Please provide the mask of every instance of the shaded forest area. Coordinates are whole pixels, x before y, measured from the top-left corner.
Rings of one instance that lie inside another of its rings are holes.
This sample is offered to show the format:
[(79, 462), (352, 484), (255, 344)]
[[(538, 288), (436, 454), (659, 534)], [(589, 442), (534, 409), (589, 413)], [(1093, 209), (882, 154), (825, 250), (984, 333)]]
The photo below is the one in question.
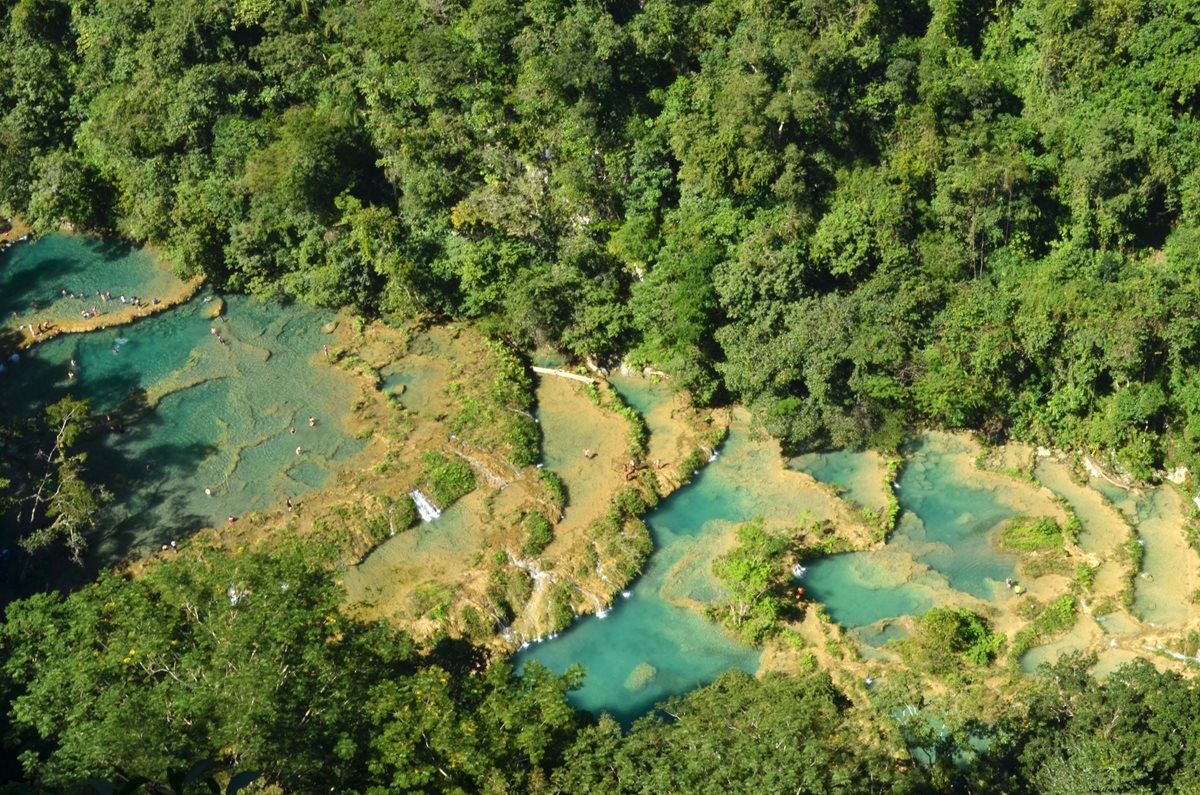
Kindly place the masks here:
[(519, 346), (551, 342), (578, 357), (628, 355), (666, 369), (701, 402), (736, 399), (752, 406), (768, 429), (793, 447), (895, 444), (913, 423), (963, 427), (1113, 453), (1126, 470), (1144, 478), (1165, 464), (1200, 465), (1200, 253), (1199, 26), (1191, 5), (1165, 0), (850, 2), (517, 2), (454, 0), (167, 2), (22, 0), (0, 9), (0, 201), (45, 231), (65, 222), (153, 243), (186, 273), (204, 271), (228, 289), (287, 293), (323, 305), (354, 305), (369, 313), (469, 318)]

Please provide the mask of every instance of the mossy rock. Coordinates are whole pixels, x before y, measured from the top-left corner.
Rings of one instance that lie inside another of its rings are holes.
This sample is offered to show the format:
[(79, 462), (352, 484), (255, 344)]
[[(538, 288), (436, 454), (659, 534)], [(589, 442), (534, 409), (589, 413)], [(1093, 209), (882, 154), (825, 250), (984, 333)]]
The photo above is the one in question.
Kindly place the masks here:
[(658, 673), (657, 668), (646, 662), (637, 665), (630, 673), (624, 683), (624, 689), (630, 692), (636, 693), (641, 691), (654, 681)]

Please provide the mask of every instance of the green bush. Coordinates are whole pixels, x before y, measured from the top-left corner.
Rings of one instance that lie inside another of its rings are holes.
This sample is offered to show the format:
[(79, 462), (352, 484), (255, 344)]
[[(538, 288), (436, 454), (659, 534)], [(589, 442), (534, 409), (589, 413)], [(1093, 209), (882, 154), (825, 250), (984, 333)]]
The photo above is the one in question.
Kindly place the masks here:
[(1062, 530), (1063, 535), (1072, 543), (1077, 544), (1082, 530), (1082, 524), (1078, 516), (1074, 512), (1070, 512)]
[(550, 498), (552, 505), (560, 514), (567, 504), (568, 495), (565, 483), (557, 473), (547, 468), (543, 468), (537, 471), (539, 479)]
[(1096, 569), (1085, 563), (1080, 563), (1076, 569), (1076, 577), (1081, 586), (1086, 590), (1090, 591), (1094, 584)]
[(549, 520), (540, 513), (532, 513), (526, 519), (525, 525), (527, 533), (525, 542), (521, 549), (521, 556), (530, 557), (540, 554), (554, 539), (553, 528)]
[(422, 482), (440, 508), (445, 509), (474, 489), (476, 485), (474, 476), (470, 467), (465, 461), (449, 459), (444, 455), (435, 451), (427, 451), (421, 456), (426, 468)]
[(944, 674), (955, 670), (963, 663), (975, 666), (984, 666), (992, 661), (1004, 644), (1004, 636), (992, 632), (984, 618), (964, 607), (932, 608), (918, 620), (914, 636), (896, 644), (910, 664), (937, 674)]
[(494, 630), (493, 623), (487, 620), (475, 606), (469, 604), (464, 606), (460, 612), (460, 619), (467, 637), (477, 642), (482, 642), (491, 638)]
[(1015, 637), (1009, 658), (1015, 663), (1033, 646), (1069, 629), (1075, 622), (1077, 615), (1077, 605), (1075, 597), (1071, 594), (1064, 594), (1043, 607), (1033, 602), (1028, 603), (1028, 609), (1033, 615), (1030, 624), (1020, 630)]

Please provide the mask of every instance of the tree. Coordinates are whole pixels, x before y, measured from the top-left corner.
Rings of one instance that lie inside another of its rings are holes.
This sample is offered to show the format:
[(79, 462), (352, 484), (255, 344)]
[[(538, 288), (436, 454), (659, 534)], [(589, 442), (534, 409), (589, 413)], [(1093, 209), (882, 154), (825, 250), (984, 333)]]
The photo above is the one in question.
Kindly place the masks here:
[(758, 643), (774, 630), (776, 621), (786, 604), (778, 593), (788, 580), (783, 558), (789, 546), (788, 538), (767, 533), (761, 519), (737, 527), (738, 547), (715, 560), (712, 565), (713, 572), (729, 594), (724, 607), (715, 609), (723, 623), (736, 631), (748, 643)]
[(913, 637), (903, 642), (901, 648), (910, 664), (935, 674), (951, 674), (965, 665), (975, 667), (989, 664), (1003, 645), (1005, 636), (992, 632), (983, 618), (965, 608), (951, 607), (939, 607), (932, 609), (920, 617)]
[(89, 424), (88, 402), (71, 397), (67, 397), (46, 408), (45, 438), (35, 456), (42, 470), (15, 500), (19, 506), (17, 520), (26, 529), (20, 545), (30, 553), (45, 549), (61, 539), (75, 563), (82, 564), (87, 545), (86, 532), (95, 525), (100, 507), (112, 497), (105, 489), (88, 484), (83, 477), (87, 454), (75, 450), (75, 444)]

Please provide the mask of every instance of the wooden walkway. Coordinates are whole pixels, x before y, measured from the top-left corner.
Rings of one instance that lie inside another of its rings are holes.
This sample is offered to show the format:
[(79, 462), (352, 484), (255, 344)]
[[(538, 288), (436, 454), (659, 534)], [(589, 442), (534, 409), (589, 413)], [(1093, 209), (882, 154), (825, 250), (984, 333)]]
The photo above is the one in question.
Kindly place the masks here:
[(589, 384), (596, 384), (597, 380), (593, 378), (561, 370), (542, 367), (534, 366), (530, 368), (535, 373), (543, 375), (550, 375), (569, 379)]

